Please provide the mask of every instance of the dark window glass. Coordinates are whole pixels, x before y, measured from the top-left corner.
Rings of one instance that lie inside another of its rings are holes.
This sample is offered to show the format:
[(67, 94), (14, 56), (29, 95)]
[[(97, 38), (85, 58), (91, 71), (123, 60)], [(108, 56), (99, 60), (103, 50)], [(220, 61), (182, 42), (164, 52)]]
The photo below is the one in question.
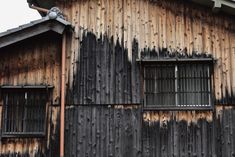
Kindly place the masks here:
[(144, 86), (145, 106), (157, 106), (166, 107), (173, 106), (184, 107), (182, 106), (188, 107), (192, 107), (201, 106), (199, 107), (207, 106), (211, 106), (211, 87), (210, 64), (204, 63), (182, 63), (177, 63), (172, 64), (166, 63), (158, 63), (144, 66)]

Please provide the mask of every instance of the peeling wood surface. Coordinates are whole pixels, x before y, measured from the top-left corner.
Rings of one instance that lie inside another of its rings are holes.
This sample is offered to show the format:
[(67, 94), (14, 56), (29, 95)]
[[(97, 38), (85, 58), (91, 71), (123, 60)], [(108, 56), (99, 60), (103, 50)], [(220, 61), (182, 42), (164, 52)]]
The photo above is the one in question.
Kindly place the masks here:
[(28, 156), (32, 157), (41, 156), (45, 156), (45, 149), (44, 144), (45, 146), (45, 140), (41, 139), (19, 139), (16, 138), (12, 139), (1, 139), (1, 147), (0, 156), (5, 156), (10, 157), (10, 156), (14, 157), (21, 156), (25, 157)]
[(172, 119), (176, 120), (177, 121), (185, 121), (188, 123), (197, 123), (197, 121), (201, 119), (205, 119), (208, 122), (212, 122), (213, 120), (213, 112), (211, 111), (197, 111), (193, 110), (195, 111), (158, 111), (160, 112), (152, 111), (144, 112), (143, 115), (143, 119), (145, 122), (149, 122), (151, 124), (152, 122), (159, 121), (164, 123), (169, 121)]

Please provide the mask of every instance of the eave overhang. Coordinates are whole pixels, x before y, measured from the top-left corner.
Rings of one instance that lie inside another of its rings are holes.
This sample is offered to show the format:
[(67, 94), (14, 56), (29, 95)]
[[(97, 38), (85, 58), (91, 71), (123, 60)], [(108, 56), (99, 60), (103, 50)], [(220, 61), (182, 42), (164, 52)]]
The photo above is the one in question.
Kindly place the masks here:
[[(235, 0), (187, 0), (193, 2), (193, 3), (197, 3), (211, 8), (214, 12), (217, 12), (222, 11), (232, 15), (235, 15)], [(55, 2), (57, 1), (62, 2), (68, 2), (72, 0), (69, 0), (37, 0), (28, 0), (26, 1), (30, 4), (33, 4), (40, 7), (47, 9), (50, 9), (55, 6)], [(157, 3), (157, 0), (149, 0), (154, 2), (156, 1)], [(43, 13), (39, 13), (42, 15), (43, 15)]]
[(212, 8), (212, 11), (216, 13), (221, 11), (226, 13), (228, 14), (235, 15), (235, 0), (188, 0), (190, 1)]
[(46, 32), (51, 31), (55, 32), (59, 34), (63, 34), (63, 33), (67, 28), (71, 28), (71, 24), (63, 19), (58, 17), (55, 19), (51, 19), (47, 16), (35, 21), (33, 21), (27, 24), (19, 26), (19, 27), (5, 31), (5, 32), (0, 33), (0, 48), (6, 47), (7, 46), (18, 42), (38, 35)]

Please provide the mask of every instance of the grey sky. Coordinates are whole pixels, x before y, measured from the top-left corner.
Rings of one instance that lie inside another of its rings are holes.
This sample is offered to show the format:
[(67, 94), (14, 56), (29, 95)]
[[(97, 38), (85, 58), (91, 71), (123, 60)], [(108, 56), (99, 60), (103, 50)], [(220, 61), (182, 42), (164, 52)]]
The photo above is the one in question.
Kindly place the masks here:
[(6, 1), (2, 1), (0, 4), (0, 32), (6, 31), (8, 29), (14, 28), (19, 26), (20, 25), (28, 23), (31, 21), (41, 18), (40, 14), (35, 10), (29, 8), (27, 2), (27, 0), (8, 0)]

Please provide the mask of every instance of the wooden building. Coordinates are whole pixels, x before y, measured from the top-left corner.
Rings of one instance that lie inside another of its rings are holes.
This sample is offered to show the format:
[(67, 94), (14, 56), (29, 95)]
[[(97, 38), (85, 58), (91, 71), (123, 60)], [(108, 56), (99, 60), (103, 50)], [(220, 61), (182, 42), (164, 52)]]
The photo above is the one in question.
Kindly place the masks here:
[(235, 153), (235, 64), (235, 2), (227, 0), (206, 0), (202, 1), (178, 0), (28, 0), (29, 6), (38, 9), (43, 18), (0, 34), (0, 102), (1, 124), (0, 156), (9, 157), (108, 157), (234, 157)]

